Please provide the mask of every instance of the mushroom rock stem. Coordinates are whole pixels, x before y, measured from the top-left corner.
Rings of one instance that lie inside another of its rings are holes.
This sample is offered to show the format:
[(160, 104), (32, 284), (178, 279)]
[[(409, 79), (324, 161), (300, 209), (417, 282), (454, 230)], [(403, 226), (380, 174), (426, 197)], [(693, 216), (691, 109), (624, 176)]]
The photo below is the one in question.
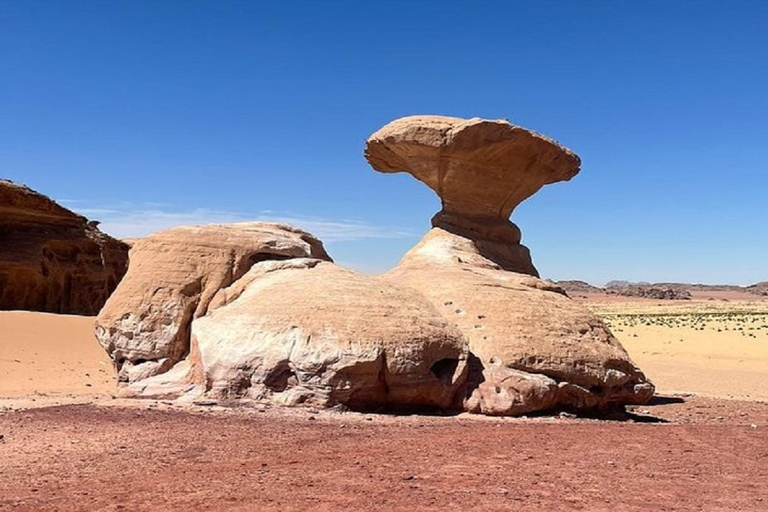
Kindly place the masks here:
[(438, 227), (455, 234), (476, 240), (483, 240), (511, 244), (518, 244), (521, 240), (521, 232), (517, 225), (506, 219), (494, 217), (467, 215), (443, 209), (434, 216), (431, 221), (433, 227)]
[(443, 230), (468, 240), (473, 245), (476, 252), (497, 265), (500, 269), (540, 277), (532, 261), (528, 248), (521, 244), (521, 232), (517, 225), (502, 218), (463, 215), (448, 211), (442, 210), (431, 219), (433, 228)]

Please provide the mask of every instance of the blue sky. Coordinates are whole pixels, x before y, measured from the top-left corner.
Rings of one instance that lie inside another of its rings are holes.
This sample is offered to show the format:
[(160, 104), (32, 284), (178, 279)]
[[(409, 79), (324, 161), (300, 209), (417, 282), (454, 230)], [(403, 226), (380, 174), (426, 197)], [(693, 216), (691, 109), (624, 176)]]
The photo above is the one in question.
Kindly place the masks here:
[(260, 219), (284, 219), (319, 234), (337, 261), (368, 272), (387, 270), (425, 233), (440, 202), (427, 188), (406, 175), (381, 175), (370, 170), (362, 155), (366, 137), (393, 118), (413, 114), (438, 114), (503, 118), (553, 137), (582, 156), (582, 173), (572, 181), (546, 187), (512, 214), (543, 276), (555, 279), (582, 279), (599, 284), (614, 279), (748, 284), (768, 278), (768, 1), (428, 1), (96, 1), (0, 1), (0, 175), (28, 185), (101, 222), (104, 230), (118, 236), (137, 236), (175, 224)]

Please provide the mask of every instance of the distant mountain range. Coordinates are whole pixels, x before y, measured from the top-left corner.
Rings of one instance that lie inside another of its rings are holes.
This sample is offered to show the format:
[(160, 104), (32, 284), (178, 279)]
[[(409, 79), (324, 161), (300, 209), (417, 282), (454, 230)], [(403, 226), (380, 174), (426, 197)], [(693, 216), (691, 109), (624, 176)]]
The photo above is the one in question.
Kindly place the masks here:
[(575, 280), (566, 280), (554, 282), (573, 296), (589, 294), (606, 294), (657, 299), (684, 300), (689, 300), (696, 295), (715, 293), (741, 293), (759, 296), (768, 296), (768, 281), (761, 282), (748, 286), (695, 284), (685, 283), (661, 283), (633, 282), (617, 280), (608, 282), (605, 287), (597, 287), (583, 281)]

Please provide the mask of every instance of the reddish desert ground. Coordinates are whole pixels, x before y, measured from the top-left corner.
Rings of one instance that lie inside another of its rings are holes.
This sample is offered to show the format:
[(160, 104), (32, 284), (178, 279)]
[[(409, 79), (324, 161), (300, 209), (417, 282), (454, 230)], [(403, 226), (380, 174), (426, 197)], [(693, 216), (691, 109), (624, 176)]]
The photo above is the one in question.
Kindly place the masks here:
[(112, 399), (115, 383), (111, 365), (91, 334), (93, 318), (17, 312), (0, 312), (0, 510), (723, 510), (768, 510), (768, 365), (768, 302), (611, 300), (586, 304), (609, 322), (634, 359), (657, 384), (658, 395), (650, 405), (632, 408), (628, 415), (605, 420), (581, 419), (559, 416), (507, 419), (470, 416), (393, 416), (267, 407), (227, 409), (215, 406), (182, 407), (169, 402)]

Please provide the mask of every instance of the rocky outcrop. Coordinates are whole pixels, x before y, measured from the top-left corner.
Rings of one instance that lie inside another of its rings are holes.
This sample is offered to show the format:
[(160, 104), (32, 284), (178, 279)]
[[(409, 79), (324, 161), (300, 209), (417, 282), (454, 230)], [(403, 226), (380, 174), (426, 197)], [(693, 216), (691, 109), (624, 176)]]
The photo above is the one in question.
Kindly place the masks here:
[(516, 415), (559, 408), (581, 411), (603, 410), (647, 401), (655, 390), (604, 324), (583, 307), (568, 298), (563, 289), (538, 278), (527, 249), (520, 244), (520, 230), (507, 219), (515, 206), (547, 184), (570, 179), (579, 171), (579, 157), (549, 139), (504, 121), (466, 120), (433, 116), (408, 117), (391, 123), (369, 137), (365, 154), (374, 169), (383, 172), (408, 172), (438, 193), (444, 209), (433, 218), (433, 229), (383, 279), (419, 291), (467, 337), (470, 350), (469, 377), (462, 406), (468, 411), (494, 415)]
[(198, 349), (210, 396), (226, 398), (246, 396), (291, 405), (302, 403), (324, 406), (343, 404), (356, 409), (406, 406), (449, 408), (466, 375), (467, 345), (461, 333), (441, 316), (430, 303), (419, 294), (319, 260), (296, 259), (282, 262), (266, 262), (256, 266), (232, 287), (221, 291), (207, 315), (193, 322), (192, 335)]
[(632, 282), (624, 280), (616, 280), (608, 282), (604, 288), (595, 287), (585, 282), (571, 280), (554, 282), (572, 296), (582, 296), (586, 294), (605, 294), (644, 298), (659, 300), (712, 300), (718, 298), (724, 300), (750, 300), (750, 295), (768, 295), (768, 282), (758, 283), (748, 286), (708, 284), (678, 283), (662, 282), (664, 283)]
[(612, 286), (607, 288), (605, 293), (630, 297), (646, 298), (660, 300), (692, 300), (692, 295), (688, 290), (678, 287), (672, 287), (648, 285), (627, 285), (625, 286)]
[(133, 242), (129, 270), (118, 288), (107, 302), (97, 318), (96, 337), (115, 362), (121, 382), (132, 383), (166, 371), (189, 353), (189, 332), (191, 321), (205, 314), (214, 295), (237, 280), (259, 261), (306, 257), (330, 259), (319, 241), (307, 233), (286, 226), (260, 223), (173, 228)]
[(555, 281), (554, 284), (566, 291), (568, 295), (572, 297), (581, 296), (585, 294), (606, 294), (605, 290), (602, 288), (594, 286), (584, 281), (576, 280), (565, 280), (561, 281)]
[(749, 286), (745, 289), (750, 293), (757, 295), (764, 296), (768, 296), (768, 281), (764, 282), (760, 282)]
[(344, 405), (358, 409), (382, 407), (450, 407), (466, 376), (467, 345), (464, 337), (419, 294), (334, 265), (317, 239), (287, 226), (255, 223), (173, 229), (135, 242), (129, 272), (97, 320), (97, 338), (117, 363), (123, 396), (205, 397), (222, 400), (243, 399), (266, 400), (279, 404)]
[(126, 272), (128, 257), (128, 245), (106, 235), (97, 229), (97, 224), (57, 204), (49, 198), (26, 187), (6, 180), (0, 180), (0, 310), (24, 310), (81, 315), (96, 315)]

